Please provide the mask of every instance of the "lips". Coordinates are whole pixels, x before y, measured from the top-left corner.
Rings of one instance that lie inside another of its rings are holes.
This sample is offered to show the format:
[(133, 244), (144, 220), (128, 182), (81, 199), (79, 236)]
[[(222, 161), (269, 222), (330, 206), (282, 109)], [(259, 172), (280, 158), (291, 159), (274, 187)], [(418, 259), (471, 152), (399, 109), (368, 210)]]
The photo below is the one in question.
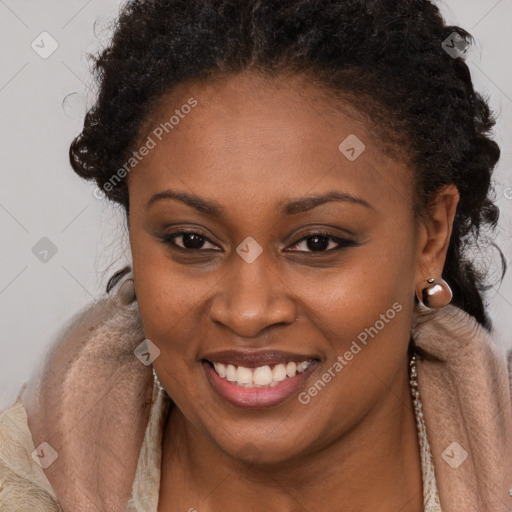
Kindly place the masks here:
[(301, 354), (274, 350), (268, 351), (256, 351), (252, 350), (240, 351), (230, 350), (206, 354), (202, 361), (203, 370), (210, 385), (219, 396), (234, 406), (244, 408), (261, 408), (279, 405), (294, 395), (303, 387), (305, 382), (319, 364), (319, 359), (309, 354)]

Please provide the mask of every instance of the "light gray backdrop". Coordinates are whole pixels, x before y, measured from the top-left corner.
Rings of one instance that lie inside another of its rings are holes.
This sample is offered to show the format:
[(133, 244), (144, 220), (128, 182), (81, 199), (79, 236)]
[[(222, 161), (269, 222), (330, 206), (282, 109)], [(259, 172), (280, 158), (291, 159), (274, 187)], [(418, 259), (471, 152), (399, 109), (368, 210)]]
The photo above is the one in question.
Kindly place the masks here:
[[(108, 38), (107, 23), (118, 11), (120, 0), (0, 0), (0, 131), (1, 135), (0, 206), (1, 251), (0, 256), (0, 409), (11, 403), (22, 384), (37, 367), (62, 324), (73, 314), (103, 292), (108, 276), (126, 260), (130, 259), (128, 242), (120, 210), (94, 197), (94, 187), (78, 178), (71, 169), (67, 157), (70, 140), (79, 132), (86, 108), (94, 98), (86, 53), (96, 50)], [(512, 125), (512, 0), (446, 0), (439, 3), (448, 22), (464, 27), (476, 37), (478, 43), (470, 51), (468, 59), (477, 89), (490, 97), (492, 106), (500, 115), (495, 135), (503, 153), (496, 176), (499, 204), (502, 209), (498, 242), (510, 262), (512, 251), (512, 176), (510, 170), (512, 159), (511, 129)], [(489, 295), (492, 304), (491, 313), (497, 328), (497, 340), (501, 347), (512, 346), (512, 268), (502, 285), (493, 289)], [(489, 256), (483, 256), (483, 265), (489, 265)], [(99, 19), (95, 34), (93, 24)]]

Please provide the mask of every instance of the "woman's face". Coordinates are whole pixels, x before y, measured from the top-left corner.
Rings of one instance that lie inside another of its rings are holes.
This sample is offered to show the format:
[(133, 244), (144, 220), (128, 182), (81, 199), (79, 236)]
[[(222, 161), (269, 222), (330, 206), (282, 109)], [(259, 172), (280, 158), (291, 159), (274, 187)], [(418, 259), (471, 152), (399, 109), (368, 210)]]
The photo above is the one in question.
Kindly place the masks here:
[(332, 100), (296, 78), (267, 79), (244, 73), (209, 84), (181, 85), (166, 97), (141, 140), (140, 160), (128, 176), (130, 204), (129, 225), (136, 293), (146, 337), (161, 350), (153, 365), (163, 385), (191, 426), (227, 454), (242, 460), (286, 461), (318, 449), (357, 426), (370, 411), (407, 405), (407, 354), (416, 283), (422, 279), (420, 236), (412, 211), (413, 183), (407, 165), (384, 157), (364, 124), (341, 114)]

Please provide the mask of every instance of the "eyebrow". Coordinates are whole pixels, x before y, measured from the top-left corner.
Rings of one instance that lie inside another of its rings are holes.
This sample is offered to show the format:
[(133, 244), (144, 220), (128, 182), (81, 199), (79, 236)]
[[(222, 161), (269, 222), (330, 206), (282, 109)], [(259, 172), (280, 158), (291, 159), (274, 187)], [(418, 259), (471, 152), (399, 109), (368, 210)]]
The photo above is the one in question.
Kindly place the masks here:
[[(292, 200), (280, 206), (280, 214), (284, 216), (287, 215), (294, 215), (308, 211), (329, 202), (346, 202), (363, 206), (370, 209), (375, 209), (369, 203), (360, 197), (343, 192), (335, 191), (330, 192), (320, 195), (307, 196)], [(157, 193), (151, 197), (146, 206), (146, 210), (155, 203), (162, 200), (171, 199), (178, 200), (202, 213), (209, 216), (221, 218), (226, 216), (226, 209), (221, 205), (215, 201), (203, 199), (196, 195), (175, 191), (169, 189)]]

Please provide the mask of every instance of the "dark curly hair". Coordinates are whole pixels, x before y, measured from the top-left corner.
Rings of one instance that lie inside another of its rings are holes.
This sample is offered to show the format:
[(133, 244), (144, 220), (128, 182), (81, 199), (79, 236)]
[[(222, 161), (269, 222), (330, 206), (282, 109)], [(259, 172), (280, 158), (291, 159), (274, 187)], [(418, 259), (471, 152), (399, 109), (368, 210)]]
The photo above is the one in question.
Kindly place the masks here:
[[(426, 214), (439, 188), (446, 184), (456, 184), (460, 197), (443, 274), (454, 292), (453, 303), (472, 315), (487, 329), (492, 328), (484, 303), (487, 274), (472, 263), (469, 251), (478, 245), (481, 227), (496, 229), (499, 212), (492, 199), (491, 174), (500, 156), (499, 146), (489, 136), (495, 120), (486, 100), (474, 90), (469, 70), (462, 55), (448, 54), (442, 43), (456, 32), (459, 41), (473, 42), (472, 36), (459, 26), (446, 26), (437, 6), (426, 0), (133, 0), (124, 5), (115, 23), (112, 40), (94, 59), (94, 71), (100, 88), (96, 102), (86, 115), (83, 130), (70, 145), (70, 162), (76, 173), (103, 188), (129, 157), (148, 119), (164, 95), (179, 83), (232, 75), (247, 70), (270, 76), (291, 73), (303, 76), (329, 94), (345, 100), (370, 123), (380, 145), (388, 153), (400, 154), (410, 165), (416, 181), (415, 210), (420, 216)], [(123, 206), (129, 217), (129, 199), (125, 179), (106, 194), (108, 198)], [(500, 250), (504, 274), (506, 266)]]

